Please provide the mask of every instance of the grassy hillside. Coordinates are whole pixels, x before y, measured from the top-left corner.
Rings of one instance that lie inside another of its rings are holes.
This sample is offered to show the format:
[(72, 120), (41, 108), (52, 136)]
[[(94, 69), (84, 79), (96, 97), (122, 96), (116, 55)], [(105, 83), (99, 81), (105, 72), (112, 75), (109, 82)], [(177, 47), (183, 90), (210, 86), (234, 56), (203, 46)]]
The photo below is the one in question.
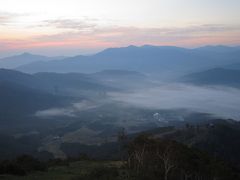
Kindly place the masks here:
[[(122, 162), (118, 161), (79, 161), (75, 162), (67, 163), (65, 165), (59, 166), (54, 166), (49, 168), (47, 172), (34, 172), (26, 176), (22, 176), (0, 175), (0, 179), (13, 180), (81, 180), (92, 177), (94, 179), (98, 178), (99, 179), (106, 180), (110, 178), (113, 178), (114, 174), (119, 171), (122, 164)], [(105, 173), (104, 172), (108, 171), (108, 173), (103, 174)]]

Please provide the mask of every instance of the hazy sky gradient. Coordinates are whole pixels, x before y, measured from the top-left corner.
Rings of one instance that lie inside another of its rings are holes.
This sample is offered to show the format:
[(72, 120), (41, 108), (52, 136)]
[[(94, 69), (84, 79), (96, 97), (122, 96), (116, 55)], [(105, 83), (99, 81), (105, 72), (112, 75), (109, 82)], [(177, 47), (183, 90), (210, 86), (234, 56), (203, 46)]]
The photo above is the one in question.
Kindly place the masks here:
[(193, 47), (211, 44), (240, 45), (240, 0), (40, 0), (0, 0), (0, 54), (12, 53), (26, 51), (35, 52), (43, 54), (54, 55), (85, 53), (91, 53), (104, 48), (111, 47), (126, 46), (131, 44), (136, 45), (152, 44), (157, 45), (173, 45), (187, 47)]

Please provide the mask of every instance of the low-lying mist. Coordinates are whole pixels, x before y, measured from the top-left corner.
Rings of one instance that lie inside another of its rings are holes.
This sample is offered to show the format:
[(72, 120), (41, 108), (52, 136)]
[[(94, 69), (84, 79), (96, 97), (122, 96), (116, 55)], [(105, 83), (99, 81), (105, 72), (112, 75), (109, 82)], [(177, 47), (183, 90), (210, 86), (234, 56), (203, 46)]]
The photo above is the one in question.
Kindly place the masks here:
[(83, 100), (83, 101), (75, 103), (72, 104), (66, 107), (59, 107), (42, 110), (37, 111), (35, 114), (36, 117), (43, 118), (52, 118), (65, 116), (70, 117), (75, 117), (77, 112), (88, 110), (96, 107), (99, 106), (99, 103), (94, 103), (90, 101)]
[(127, 93), (111, 93), (109, 94), (113, 100), (121, 101), (127, 103), (137, 106), (146, 108), (161, 109), (185, 109), (197, 112), (208, 113), (225, 118), (231, 118), (236, 120), (240, 120), (240, 113), (239, 109), (240, 105), (240, 91), (239, 89), (223, 87), (217, 86), (219, 87), (196, 86), (179, 83), (172, 84), (168, 84), (157, 87), (142, 90), (140, 89), (133, 92)]

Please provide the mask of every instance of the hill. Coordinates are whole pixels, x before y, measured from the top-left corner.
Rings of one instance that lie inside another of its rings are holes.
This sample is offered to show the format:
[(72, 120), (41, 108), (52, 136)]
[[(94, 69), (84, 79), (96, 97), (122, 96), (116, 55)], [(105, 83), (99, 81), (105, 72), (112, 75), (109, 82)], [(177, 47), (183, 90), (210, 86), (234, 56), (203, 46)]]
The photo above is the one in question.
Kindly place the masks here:
[(230, 52), (238, 51), (240, 48), (238, 47), (233, 47), (221, 45), (211, 46), (210, 44), (209, 46), (205, 46), (197, 48), (196, 49), (196, 50), (208, 52), (217, 52), (221, 53)]
[(234, 63), (236, 64), (231, 64), (224, 66), (224, 68), (229, 69), (231, 69), (240, 70), (240, 63)]
[(105, 70), (103, 71), (102, 71), (90, 74), (91, 77), (98, 80), (102, 83), (106, 85), (114, 87), (118, 89), (125, 90), (135, 89), (140, 88), (147, 88), (158, 84), (152, 82), (150, 78), (146, 75), (142, 73), (134, 71), (122, 70)]
[(38, 55), (36, 55), (28, 53), (24, 53), (19, 55), (13, 56), (12, 56), (0, 59), (0, 68), (14, 69), (15, 68), (19, 66), (20, 66), (35, 62), (40, 62), (44, 61), (57, 60), (64, 58), (62, 57), (50, 57)]
[(33, 115), (34, 112), (38, 110), (52, 107), (64, 105), (68, 100), (69, 99), (50, 94), (23, 86), (17, 84), (6, 82), (0, 82), (0, 119), (1, 123), (5, 122), (6, 123), (11, 123), (13, 120), (15, 124), (16, 123), (23, 122), (28, 116)]
[(67, 73), (63, 74), (57, 73), (39, 73), (31, 75), (32, 74), (23, 73), (18, 71), (6, 69), (0, 69), (0, 82), (8, 82), (16, 84), (37, 90), (44, 91), (53, 94), (67, 95), (72, 96), (81, 94), (80, 90), (85, 91), (89, 90), (90, 91), (95, 91), (97, 92), (107, 90), (113, 90), (114, 88), (107, 86), (109, 85), (104, 85), (98, 80), (91, 76), (86, 74), (76, 73)]
[(161, 137), (161, 138), (174, 140), (187, 145), (187, 146), (195, 148), (208, 153), (220, 159), (222, 159), (230, 163), (236, 167), (240, 168), (240, 156), (237, 154), (240, 148), (239, 143), (240, 145), (240, 123), (236, 121), (230, 120), (213, 119), (213, 120), (204, 121), (196, 123), (197, 122), (187, 123), (186, 122), (185, 127), (179, 128), (173, 128), (173, 127), (153, 129), (144, 133), (151, 134), (155, 137)]
[(19, 84), (19, 85), (28, 87), (33, 88), (37, 88), (35, 89), (41, 88), (41, 83), (37, 81), (38, 80), (31, 75), (26, 73), (23, 73), (18, 71), (7, 69), (0, 69), (0, 82), (9, 82), (15, 84)]
[(192, 72), (198, 70), (210, 68), (222, 65), (225, 65), (233, 63), (238, 63), (239, 61), (240, 50), (234, 51), (221, 52), (211, 51), (207, 52), (196, 49), (187, 49), (175, 47), (167, 46), (152, 46), (146, 45), (148, 46), (135, 47), (137, 46), (132, 46), (120, 48), (113, 48), (107, 49), (101, 52), (94, 55), (88, 56), (77, 56), (58, 61), (42, 62), (35, 64), (31, 64), (24, 66), (16, 68), (21, 71), (31, 73), (47, 71), (48, 72), (72, 72), (93, 73), (104, 70), (109, 69), (119, 69), (132, 71), (136, 71), (144, 73), (159, 74), (164, 74), (168, 73), (169, 76), (174, 76), (188, 72)]
[(240, 87), (240, 78), (239, 80), (240, 74), (240, 70), (227, 69), (219, 68), (215, 68), (209, 70), (191, 74), (184, 76), (182, 80), (185, 82), (191, 83), (199, 85), (219, 85), (235, 87)]
[(80, 95), (82, 90), (83, 91), (94, 91), (98, 92), (110, 90), (114, 90), (115, 89), (108, 85), (107, 84), (105, 85), (98, 81), (99, 80), (87, 74), (77, 73), (50, 73), (44, 72), (46, 73), (39, 73), (33, 74), (33, 77), (37, 80), (42, 83), (45, 88), (49, 91), (55, 93), (66, 94), (72, 96)]

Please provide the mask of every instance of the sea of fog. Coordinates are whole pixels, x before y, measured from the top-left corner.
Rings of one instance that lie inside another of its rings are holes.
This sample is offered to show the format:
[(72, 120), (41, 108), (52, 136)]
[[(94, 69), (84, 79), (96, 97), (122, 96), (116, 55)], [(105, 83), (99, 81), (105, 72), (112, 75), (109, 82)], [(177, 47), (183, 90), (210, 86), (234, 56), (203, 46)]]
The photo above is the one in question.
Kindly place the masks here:
[(147, 108), (162, 109), (185, 109), (193, 111), (205, 113), (209, 113), (215, 115), (225, 118), (232, 118), (236, 120), (240, 120), (240, 89), (231, 88), (223, 87), (215, 87), (197, 86), (175, 83), (173, 84), (168, 84), (148, 89), (140, 89), (132, 92), (124, 93), (109, 93), (110, 97), (114, 100), (120, 101), (134, 105), (143, 107)]
[(240, 89), (225, 87), (216, 86), (212, 87), (206, 86), (196, 86), (187, 84), (179, 83), (173, 83), (156, 86), (158, 87), (150, 88), (138, 89), (133, 91), (121, 92), (112, 92), (107, 94), (109, 98), (102, 101), (97, 100), (95, 101), (83, 101), (76, 103), (74, 103), (66, 107), (58, 107), (37, 111), (34, 115), (41, 118), (53, 118), (57, 116), (59, 117), (63, 116), (74, 117), (78, 116), (79, 112), (87, 110), (98, 107), (102, 105), (107, 102), (115, 102), (115, 101), (136, 106), (142, 108), (154, 109), (159, 110), (176, 110), (183, 109), (194, 112), (205, 113), (211, 114), (218, 117), (235, 119), (236, 120), (240, 120)]

